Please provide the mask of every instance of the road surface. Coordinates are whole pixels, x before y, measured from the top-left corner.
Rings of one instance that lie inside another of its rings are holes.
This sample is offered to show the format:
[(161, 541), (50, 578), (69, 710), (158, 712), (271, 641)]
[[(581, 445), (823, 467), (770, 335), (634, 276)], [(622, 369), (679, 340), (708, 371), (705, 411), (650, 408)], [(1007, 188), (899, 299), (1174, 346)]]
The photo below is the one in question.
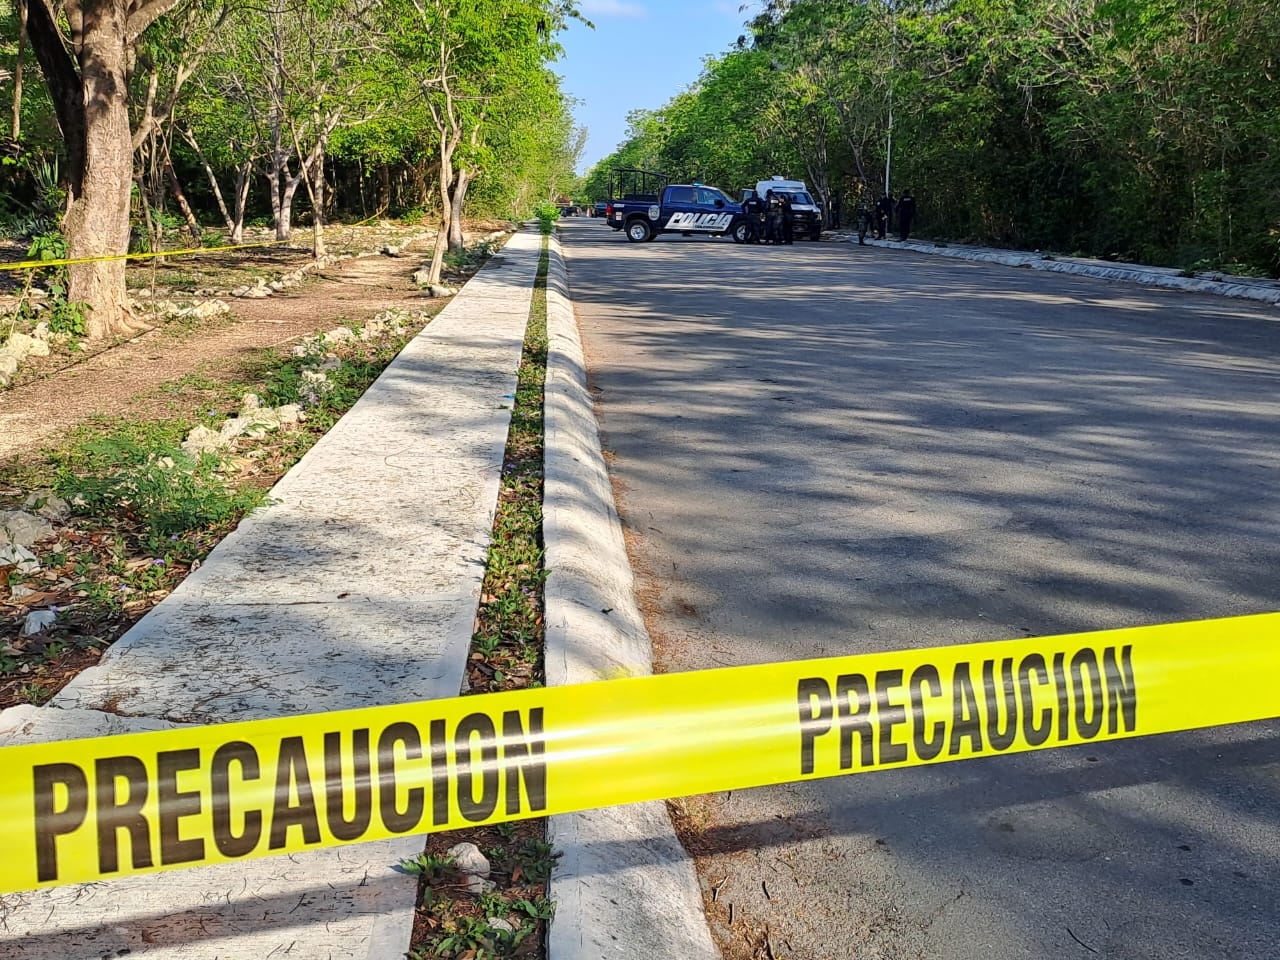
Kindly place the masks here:
[[(563, 223), (572, 290), (611, 468), (660, 668), (669, 671), (1125, 627), (1280, 609), (1280, 317), (1272, 307), (830, 242), (772, 249), (676, 236), (636, 245), (594, 220)], [(1248, 960), (1280, 957), (1280, 724), (1261, 724), (720, 794), (679, 804), (686, 840), (696, 854), (710, 920), (727, 957), (971, 960)]]

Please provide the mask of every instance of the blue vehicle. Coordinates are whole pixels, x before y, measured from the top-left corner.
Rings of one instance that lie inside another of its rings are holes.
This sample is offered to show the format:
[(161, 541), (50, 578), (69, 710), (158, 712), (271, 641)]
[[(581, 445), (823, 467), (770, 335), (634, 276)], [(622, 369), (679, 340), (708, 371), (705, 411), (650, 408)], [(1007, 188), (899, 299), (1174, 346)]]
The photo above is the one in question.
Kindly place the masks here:
[(607, 223), (613, 229), (623, 231), (629, 241), (638, 243), (651, 240), (661, 233), (702, 234), (713, 236), (729, 235), (738, 243), (749, 242), (754, 236), (752, 226), (742, 206), (717, 189), (698, 184), (664, 186), (660, 192), (649, 193), (644, 189), (629, 192), (621, 198), (610, 201), (607, 210)]

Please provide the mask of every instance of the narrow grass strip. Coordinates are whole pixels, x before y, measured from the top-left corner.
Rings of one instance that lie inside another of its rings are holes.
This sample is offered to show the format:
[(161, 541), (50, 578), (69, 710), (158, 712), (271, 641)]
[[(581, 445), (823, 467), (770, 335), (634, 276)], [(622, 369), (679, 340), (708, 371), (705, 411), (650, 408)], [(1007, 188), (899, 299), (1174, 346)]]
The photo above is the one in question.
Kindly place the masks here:
[[(465, 692), (478, 693), (518, 689), (544, 685), (544, 549), (542, 523), (544, 422), (543, 407), (548, 346), (546, 289), (550, 250), (544, 239), (524, 341), (486, 569), (464, 683)], [(557, 856), (546, 839), (546, 818), (432, 834), (421, 856), (403, 866), (421, 875), (410, 953), (410, 959), (474, 957), (544, 959), (546, 932), (554, 908), (547, 898), (547, 884)], [(490, 864), (488, 889), (470, 890), (449, 852), (456, 844), (473, 842)]]
[(468, 668), (468, 684), (473, 693), (543, 685), (543, 584), (546, 578), (542, 533), (544, 393), (548, 344), (546, 321), (546, 283), (549, 255), (545, 242), (536, 277), (504, 459), (498, 501)]

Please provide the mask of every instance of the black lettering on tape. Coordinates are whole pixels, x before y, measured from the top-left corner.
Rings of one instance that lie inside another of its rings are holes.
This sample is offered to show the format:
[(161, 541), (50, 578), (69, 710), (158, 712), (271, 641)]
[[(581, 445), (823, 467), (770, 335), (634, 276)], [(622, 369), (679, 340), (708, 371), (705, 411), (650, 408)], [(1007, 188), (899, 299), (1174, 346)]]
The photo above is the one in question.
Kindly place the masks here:
[[(129, 837), (131, 861), (134, 870), (150, 867), (153, 863), (150, 841), (150, 826), (142, 811), (148, 795), (148, 773), (140, 758), (129, 756), (98, 758), (94, 769), (97, 837), (100, 874), (114, 873), (119, 870), (118, 834), (123, 829)], [(118, 797), (118, 785), (122, 780), (126, 789), (123, 799)]]
[(1030, 746), (1038, 746), (1046, 742), (1051, 734), (1053, 723), (1053, 710), (1049, 707), (1042, 708), (1039, 715), (1042, 723), (1035, 724), (1034, 693), (1031, 686), (1033, 673), (1038, 675), (1038, 683), (1043, 686), (1049, 683), (1048, 669), (1043, 656), (1033, 652), (1024, 658), (1019, 666), (1018, 682), (1022, 708), (1023, 730), (1023, 737)]
[(814, 773), (814, 743), (817, 737), (830, 732), (832, 724), (833, 710), (830, 686), (824, 678), (800, 678), (797, 687), (797, 701), (801, 738), (801, 775)]
[(1057, 738), (1060, 742), (1068, 739), (1069, 733), (1068, 721), (1070, 710), (1070, 694), (1064, 667), (1065, 655), (1060, 652), (1055, 654), (1052, 662), (1054, 684), (1057, 695), (1058, 717), (1058, 733)]
[[(456, 783), (458, 808), (463, 817), (470, 822), (482, 822), (492, 816), (497, 806), (499, 795), (498, 745), (495, 725), (487, 714), (473, 713), (461, 719), (455, 732)], [(475, 773), (479, 767), (481, 793), (478, 799), (475, 795)], [(479, 765), (475, 762), (478, 745)]]
[(893, 727), (906, 722), (905, 704), (890, 699), (890, 692), (903, 686), (903, 672), (899, 670), (879, 671), (876, 676), (876, 707), (879, 730), (879, 764), (904, 762), (908, 756), (906, 744), (896, 742), (893, 738)]
[(868, 681), (863, 674), (848, 674), (837, 677), (836, 688), (836, 702), (839, 730), (840, 756), (840, 769), (850, 769), (853, 765), (853, 737), (856, 732), (860, 739), (860, 766), (865, 767), (874, 767), (874, 733), (872, 723), (872, 705)]
[(1125, 732), (1136, 732), (1137, 691), (1131, 658), (1132, 645), (1125, 645), (1120, 652), (1121, 662), (1117, 663), (1115, 647), (1109, 647), (1104, 649), (1103, 664), (1108, 695), (1108, 732), (1114, 734), (1118, 732), (1119, 721), (1123, 719)]
[(506, 775), (506, 814), (515, 815), (521, 812), (521, 785), (523, 781), (529, 811), (544, 811), (547, 805), (546, 782), (545, 741), (543, 737), (543, 707), (529, 709), (529, 728), (527, 737), (518, 711), (505, 711), (503, 717), (503, 757)]
[(970, 675), (970, 665), (966, 662), (958, 662), (953, 673), (952, 692), (952, 702), (953, 712), (949, 752), (953, 756), (961, 752), (961, 740), (968, 739), (974, 753), (981, 752), (983, 747), (981, 720), (976, 693)]
[(235, 792), (231, 780), (230, 767), (234, 763), (240, 767), (240, 782), (260, 780), (260, 765), (257, 752), (251, 744), (243, 741), (231, 741), (218, 747), (210, 761), (212, 831), (216, 847), (225, 858), (238, 858), (251, 853), (259, 843), (262, 832), (263, 816), (260, 810), (246, 810), (242, 818), (243, 831), (239, 834), (233, 833), (232, 814), (232, 799)]
[[(1103, 721), (1103, 702), (1101, 673), (1095, 652), (1089, 648), (1082, 648), (1072, 657), (1071, 664), (1072, 695), (1075, 707), (1074, 718), (1077, 731), (1083, 739), (1092, 739), (1098, 735)], [(1084, 696), (1087, 683), (1088, 697)]]
[[(983, 679), (987, 721), (986, 726), (987, 741), (994, 750), (1007, 750), (1017, 737), (1017, 689), (1014, 682), (1014, 662), (1012, 658), (1005, 658), (1000, 662), (999, 686), (997, 690), (996, 662), (990, 659), (983, 662)], [(1004, 726), (1000, 724), (1003, 703)]]
[(351, 765), (353, 777), (351, 784), (351, 803), (353, 808), (351, 818), (346, 817), (347, 794), (343, 768), (342, 736), (340, 731), (327, 732), (324, 736), (324, 764), (325, 776), (324, 787), (326, 822), (331, 833), (339, 840), (352, 841), (363, 835), (368, 830), (372, 815), (372, 786), (370, 740), (370, 729), (358, 727), (351, 732)]
[(401, 811), (396, 806), (397, 787), (395, 765), (397, 744), (403, 744), (406, 761), (422, 758), (422, 748), (420, 732), (415, 724), (402, 721), (391, 724), (382, 731), (378, 743), (378, 770), (380, 815), (386, 829), (393, 833), (405, 833), (413, 830), (422, 822), (425, 806), (425, 790), (419, 786), (407, 790), (405, 810)]
[[(322, 838), (308, 765), (305, 743), (301, 736), (282, 738), (277, 765), (274, 796), (268, 845), (269, 849), (282, 849), (287, 845), (289, 827), (300, 827), (305, 844), (318, 844)], [(291, 803), (296, 788), (298, 803)]]
[[(33, 776), (32, 791), (34, 806), (35, 846), (38, 881), (42, 883), (58, 880), (56, 838), (73, 832), (83, 824), (88, 812), (88, 781), (84, 770), (75, 764), (65, 763), (36, 765), (32, 771)], [(65, 805), (59, 808), (58, 800), (59, 788), (66, 791)]]
[(429, 728), (430, 746), (430, 760), (433, 807), (433, 826), (445, 826), (449, 819), (449, 770), (448, 741), (445, 721), (441, 719), (431, 720)]
[(157, 781), (160, 859), (162, 864), (198, 862), (204, 859), (204, 840), (198, 837), (181, 838), (179, 822), (182, 818), (199, 814), (201, 809), (201, 794), (199, 790), (189, 791), (178, 791), (178, 774), (184, 771), (197, 770), (201, 767), (200, 751), (197, 747), (173, 751), (164, 751), (157, 754)]
[(924, 705), (925, 688), (927, 684), (930, 690), (929, 696), (936, 698), (942, 696), (942, 686), (938, 670), (935, 666), (926, 664), (918, 667), (913, 671), (909, 684), (909, 691), (913, 717), (913, 750), (921, 760), (930, 760), (936, 758), (941, 752), (946, 744), (946, 724), (942, 721), (936, 721), (933, 725), (931, 736), (926, 740), (924, 726), (927, 712)]

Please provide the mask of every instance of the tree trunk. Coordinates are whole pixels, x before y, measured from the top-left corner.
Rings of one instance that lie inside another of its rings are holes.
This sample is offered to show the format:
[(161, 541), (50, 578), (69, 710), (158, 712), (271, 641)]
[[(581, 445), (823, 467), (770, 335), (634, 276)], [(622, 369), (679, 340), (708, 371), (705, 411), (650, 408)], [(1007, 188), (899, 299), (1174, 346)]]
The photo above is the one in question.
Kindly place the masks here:
[(322, 143), (318, 150), (318, 155), (315, 163), (304, 168), (308, 171), (307, 185), (313, 210), (313, 257), (318, 260), (326, 255), (327, 251), (324, 237), (326, 192), (324, 168), (324, 151)]
[(440, 283), (444, 254), (447, 247), (449, 226), (451, 221), (450, 187), (451, 183), (450, 167), (447, 154), (451, 154), (452, 150), (446, 150), (442, 139), (442, 151), (441, 164), (438, 178), (440, 199), (442, 204), (441, 215), (428, 275), (428, 285)]
[(301, 180), (299, 176), (289, 177), (285, 182), (283, 190), (279, 200), (276, 227), (276, 240), (288, 240), (291, 236), (292, 205)]
[(175, 200), (186, 222), (188, 231), (197, 246), (202, 245), (203, 237), (202, 229), (187, 200), (170, 158), (166, 156), (164, 167)]
[(448, 248), (450, 252), (462, 252), (465, 248), (461, 221), (463, 208), (467, 191), (471, 181), (471, 172), (465, 167), (458, 171), (453, 186), (453, 195), (451, 200), (448, 239)]
[[(67, 156), (68, 202), (62, 225), (71, 259), (89, 258), (93, 261), (69, 265), (68, 300), (86, 305), (86, 335), (93, 340), (135, 331), (127, 310), (124, 254), (128, 251), (130, 196), (133, 170), (132, 141), (127, 105), (130, 32), (124, 4), (109, 0), (86, 0), (80, 6), (74, 60), (68, 52), (45, 0), (29, 0), (28, 9), (28, 36), (55, 106)], [(145, 14), (135, 25), (137, 32), (172, 4), (157, 3), (135, 11), (135, 17)]]
[(451, 135), (446, 127), (437, 120), (440, 131), (439, 145), (440, 149), (438, 179), (438, 193), (441, 204), (440, 221), (428, 275), (428, 284), (438, 284), (440, 280), (452, 217), (452, 207), (451, 198), (452, 186), (455, 178), (452, 165), (452, 160), (460, 140), (460, 134), (455, 132)]
[[(84, 122), (83, 149), (79, 164), (70, 171), (68, 207), (63, 224), (70, 259), (122, 256), (128, 251), (130, 197), (132, 181), (132, 139), (127, 106), (127, 60), (125, 11), (122, 4), (94, 0), (83, 5), (83, 37), (80, 55)], [(85, 331), (91, 340), (134, 332), (127, 309), (124, 259), (111, 259), (70, 265), (68, 301), (84, 303), (90, 309)]]
[(237, 171), (234, 217), (231, 223), (229, 240), (233, 244), (243, 243), (244, 233), (244, 223), (247, 211), (247, 202), (252, 180), (252, 160), (246, 160)]
[[(188, 129), (178, 128), (181, 135), (196, 154), (205, 172), (218, 207), (229, 233), (234, 230), (234, 225), (221, 191), (217, 177), (199, 145), (192, 131)], [(237, 190), (241, 185), (237, 183)]]
[(379, 165), (379, 187), (378, 206), (380, 210), (384, 212), (390, 209), (392, 202), (392, 191), (391, 172), (388, 164), (384, 163)]
[(17, 41), (14, 75), (14, 89), (12, 109), (12, 138), (16, 144), (20, 140), (21, 130), (21, 112), (23, 88), (24, 48), (26, 39), (28, 14), (26, 2), (20, 1), (18, 5), (19, 19), (19, 31)]

